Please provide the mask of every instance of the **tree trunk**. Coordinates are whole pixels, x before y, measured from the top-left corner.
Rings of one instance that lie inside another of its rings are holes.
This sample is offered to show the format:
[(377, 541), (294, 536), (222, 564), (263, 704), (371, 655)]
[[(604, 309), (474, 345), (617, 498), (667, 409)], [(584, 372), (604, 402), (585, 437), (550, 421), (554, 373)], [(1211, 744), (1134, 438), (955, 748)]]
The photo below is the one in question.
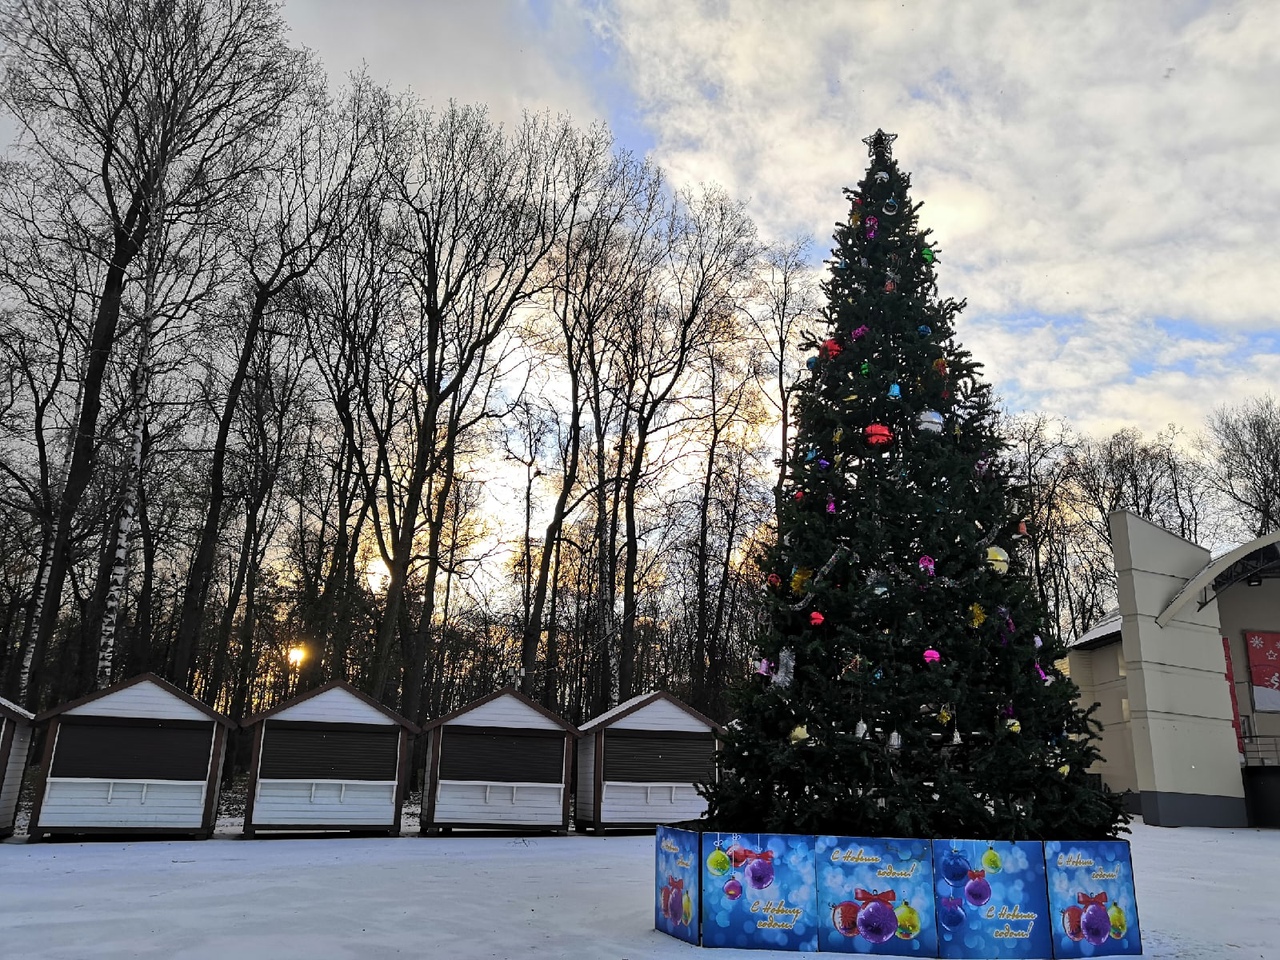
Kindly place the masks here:
[(40, 603), (41, 615), (37, 624), (36, 641), (32, 648), (33, 658), (24, 670), (26, 677), (26, 701), (32, 706), (40, 688), (43, 654), (55, 631), (61, 608), (62, 593), (70, 562), (71, 531), (84, 494), (92, 478), (97, 441), (97, 424), (101, 412), (103, 382), (117, 332), (126, 272), (146, 234), (146, 217), (141, 211), (143, 196), (135, 193), (122, 227), (115, 231), (112, 257), (107, 269), (90, 338), (88, 359), (81, 385), (81, 399), (68, 469), (55, 514), (53, 543), (47, 570), (43, 572)]
[(203, 618), (205, 598), (216, 552), (218, 528), (226, 495), (225, 486), (225, 461), (229, 435), (270, 294), (270, 290), (260, 285), (256, 291), (241, 346), (236, 369), (228, 388), (219, 422), (210, 469), (210, 487), (204, 521), (197, 541), (195, 555), (188, 572), (184, 593), (171, 676), (172, 681), (182, 689), (190, 691), (194, 656)]

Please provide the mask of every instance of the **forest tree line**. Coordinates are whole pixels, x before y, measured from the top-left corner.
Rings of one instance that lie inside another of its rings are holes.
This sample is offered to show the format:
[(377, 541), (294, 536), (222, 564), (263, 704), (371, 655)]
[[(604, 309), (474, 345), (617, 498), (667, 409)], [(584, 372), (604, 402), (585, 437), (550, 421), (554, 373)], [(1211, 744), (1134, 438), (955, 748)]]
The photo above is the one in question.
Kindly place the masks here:
[[(800, 344), (823, 325), (822, 267), (805, 241), (763, 242), (742, 203), (715, 186), (672, 185), (654, 163), (622, 150), (606, 127), (538, 113), (501, 125), (483, 108), (398, 94), (359, 74), (334, 90), (312, 55), (288, 46), (278, 6), (269, 0), (3, 0), (0, 105), (22, 132), (0, 172), (0, 695), (40, 709), (149, 669), (236, 718), (332, 678), (345, 679), (419, 722), (511, 682), (574, 722), (656, 686), (726, 720), (725, 686), (750, 671), (762, 576), (752, 562), (781, 494), (790, 388), (805, 366)], [(1067, 635), (1086, 629), (1114, 599), (1106, 513), (1123, 507), (1202, 542), (1258, 535), (1280, 526), (1280, 411), (1271, 396), (1216, 412), (1196, 439), (1170, 431), (1149, 440), (1131, 429), (1097, 440), (1039, 415), (1009, 418), (1007, 459), (1028, 493), (1026, 553), (1040, 589)]]

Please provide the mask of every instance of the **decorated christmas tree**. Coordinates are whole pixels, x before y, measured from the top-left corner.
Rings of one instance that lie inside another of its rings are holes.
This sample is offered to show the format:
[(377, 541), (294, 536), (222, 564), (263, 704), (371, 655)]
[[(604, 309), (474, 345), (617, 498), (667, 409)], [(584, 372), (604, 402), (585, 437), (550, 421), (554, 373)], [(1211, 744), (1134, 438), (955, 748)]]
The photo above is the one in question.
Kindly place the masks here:
[(1097, 757), (1097, 723), (1074, 703), (1078, 690), (1053, 664), (1066, 653), (1046, 626), (1046, 612), (1025, 575), (1019, 497), (1004, 463), (990, 386), (980, 380), (980, 366), (955, 340), (953, 323), (965, 303), (937, 297), (935, 274), (940, 252), (918, 225), (908, 177), (892, 158), (893, 135), (878, 131), (866, 140), (872, 163), (850, 199), (849, 220), (836, 229), (824, 335), (812, 337), (809, 373), (797, 389), (794, 447), (788, 452), (788, 489), (775, 544), (763, 560), (772, 625), (762, 642), (760, 669), (735, 695), (735, 720), (725, 740), (720, 781), (707, 789), (709, 820), (714, 829), (908, 837), (1101, 838), (1116, 835), (1126, 821), (1118, 798), (1091, 782), (1085, 771)]

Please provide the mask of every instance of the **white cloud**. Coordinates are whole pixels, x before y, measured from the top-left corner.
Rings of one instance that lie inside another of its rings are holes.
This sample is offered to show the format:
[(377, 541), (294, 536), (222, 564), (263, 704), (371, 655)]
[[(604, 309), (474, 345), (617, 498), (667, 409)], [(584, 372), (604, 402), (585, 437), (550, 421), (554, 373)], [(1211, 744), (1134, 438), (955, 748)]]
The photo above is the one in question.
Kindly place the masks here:
[(317, 51), (335, 82), (366, 63), (373, 79), (399, 90), (410, 88), (426, 100), (440, 104), (451, 99), (488, 104), (497, 120), (516, 120), (524, 109), (567, 112), (582, 120), (603, 116), (603, 110), (576, 66), (591, 38), (587, 20), (563, 4), (515, 0), (507, 2), (424, 2), (417, 0), (287, 0), (283, 11), (294, 42)]
[[(838, 188), (855, 183), (867, 164), (861, 138), (879, 126), (900, 134), (895, 155), (913, 175), (915, 195), (942, 248), (941, 292), (970, 300), (960, 332), (1006, 396), (1099, 429), (1132, 423), (1153, 430), (1175, 419), (1193, 427), (1217, 402), (1266, 389), (1275, 354), (1250, 355), (1251, 339), (1274, 323), (1269, 229), (1280, 209), (1280, 165), (1275, 163), (1280, 67), (1271, 50), (1280, 30), (1280, 5), (1264, 2), (1199, 4), (807, 3), (736, 0), (673, 7), (662, 0), (618, 0), (605, 21), (656, 140), (655, 157), (680, 181), (713, 179), (751, 200), (753, 213), (767, 233), (812, 232), (823, 250), (833, 222), (845, 214)], [(1172, 340), (1151, 323), (1169, 317), (1200, 330), (1188, 340)], [(1041, 316), (1077, 318), (1030, 329), (1020, 318)]]

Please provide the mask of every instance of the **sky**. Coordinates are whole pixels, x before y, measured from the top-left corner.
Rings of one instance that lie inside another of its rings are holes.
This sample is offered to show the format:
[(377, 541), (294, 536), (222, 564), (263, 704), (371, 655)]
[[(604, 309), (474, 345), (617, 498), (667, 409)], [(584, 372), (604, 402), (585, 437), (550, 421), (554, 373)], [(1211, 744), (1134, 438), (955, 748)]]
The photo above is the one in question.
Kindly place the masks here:
[(621, 146), (659, 162), (676, 186), (715, 181), (743, 200), (766, 239), (811, 238), (816, 264), (830, 250), (833, 225), (848, 214), (840, 189), (857, 184), (868, 162), (863, 138), (879, 127), (897, 134), (894, 156), (911, 175), (922, 226), (935, 231), (940, 294), (969, 301), (957, 329), (1011, 411), (1049, 413), (1095, 434), (1132, 426), (1151, 434), (1172, 423), (1194, 433), (1213, 409), (1271, 391), (1280, 375), (1280, 336), (1272, 290), (1280, 276), (1268, 243), (1280, 209), (1280, 4), (1270, 0), (1112, 0), (1060, 2), (823, 0), (285, 0), (293, 42), (313, 49), (336, 83), (365, 64), (373, 79), (432, 101), (483, 102), (503, 121), (529, 109), (570, 114), (579, 124), (607, 120)]
[(840, 189), (858, 182), (868, 161), (862, 139), (879, 127), (899, 135), (894, 149), (939, 245), (940, 293), (969, 300), (958, 329), (1011, 411), (1044, 411), (1095, 433), (1132, 425), (1150, 434), (1172, 423), (1194, 432), (1214, 407), (1265, 393), (1280, 375), (1280, 329), (1275, 322), (1270, 228), (1280, 212), (1280, 4), (1273, 2), (931, 2), (715, 0), (288, 0), (284, 9), (295, 41), (314, 49), (336, 79), (365, 62), (374, 78), (433, 100), (481, 101), (508, 120), (527, 108), (566, 112), (582, 123), (606, 119), (624, 147), (652, 156), (680, 186), (714, 180), (745, 201), (766, 238), (811, 237), (818, 259), (830, 249), (833, 224), (848, 213)]

